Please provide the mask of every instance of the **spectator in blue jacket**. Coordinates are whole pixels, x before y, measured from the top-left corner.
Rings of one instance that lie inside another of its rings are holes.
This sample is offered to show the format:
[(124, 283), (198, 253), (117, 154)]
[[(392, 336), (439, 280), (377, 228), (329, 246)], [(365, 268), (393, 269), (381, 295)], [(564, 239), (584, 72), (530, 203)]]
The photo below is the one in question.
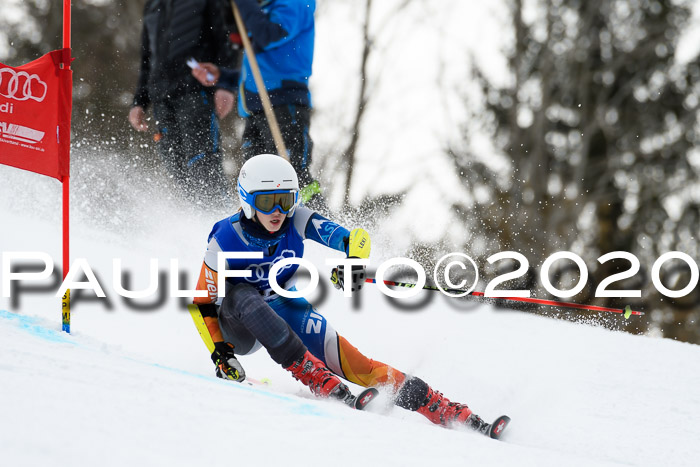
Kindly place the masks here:
[[(255, 0), (234, 0), (250, 37), (261, 73), (291, 162), (298, 174), (302, 190), (301, 197), (306, 203), (320, 193), (319, 185), (309, 173), (313, 143), (309, 134), (311, 110), (311, 97), (307, 81), (312, 73), (315, 28), (314, 19), (316, 0), (264, 0), (259, 3)], [(241, 149), (246, 160), (260, 153), (275, 153), (276, 149), (250, 65), (249, 58), (245, 52), (240, 70), (217, 66), (211, 63), (201, 63), (200, 69), (194, 69), (192, 73), (202, 84), (210, 86), (238, 87), (238, 113), (246, 120)], [(321, 201), (318, 195), (315, 200)]]

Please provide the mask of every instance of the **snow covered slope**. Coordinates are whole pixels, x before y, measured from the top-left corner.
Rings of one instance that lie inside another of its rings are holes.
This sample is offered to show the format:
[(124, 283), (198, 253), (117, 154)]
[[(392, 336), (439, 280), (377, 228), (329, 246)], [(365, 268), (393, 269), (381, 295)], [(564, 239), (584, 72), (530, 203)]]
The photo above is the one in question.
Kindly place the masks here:
[[(78, 332), (69, 336), (60, 332), (58, 322), (0, 311), (0, 413), (0, 465), (222, 465), (312, 465), (332, 459), (334, 465), (660, 465), (696, 465), (698, 454), (700, 399), (698, 394), (700, 350), (696, 346), (617, 333), (484, 308), (461, 314), (436, 305), (409, 318), (378, 305), (372, 312), (341, 311), (348, 336), (364, 348), (421, 376), (457, 400), (465, 401), (486, 418), (508, 412), (514, 420), (501, 443), (467, 432), (450, 431), (430, 425), (418, 415), (391, 408), (380, 414), (356, 412), (331, 402), (315, 400), (281, 371), (242, 359), (251, 375), (271, 377), (272, 387), (262, 389), (218, 380), (211, 375), (211, 362), (196, 342), (173, 342), (169, 337), (190, 318), (170, 312), (165, 329), (152, 335), (162, 351), (141, 356)], [(160, 364), (163, 354), (200, 357), (196, 370)], [(381, 298), (370, 298), (376, 306)]]
[[(111, 258), (123, 258), (127, 268), (132, 267), (136, 287), (147, 278), (138, 268), (147, 266), (147, 258), (177, 258), (191, 277), (196, 275), (211, 219), (196, 218), (175, 230), (162, 214), (148, 231), (124, 234), (77, 224), (73, 233), (74, 257), (85, 257), (102, 282), (109, 299), (85, 301), (75, 306), (71, 336), (60, 332), (59, 302), (48, 292), (21, 292), (18, 311), (7, 298), (0, 302), (0, 463), (1, 466), (180, 465), (312, 465), (327, 461), (335, 465), (649, 465), (696, 465), (700, 454), (700, 347), (671, 341), (633, 336), (584, 325), (552, 320), (429, 295), (424, 305), (412, 311), (399, 309), (369, 284), (363, 291), (359, 309), (328, 287), (314, 298), (335, 328), (368, 355), (419, 376), (452, 399), (466, 403), (487, 420), (506, 412), (514, 419), (501, 443), (467, 432), (449, 431), (432, 425), (418, 415), (378, 403), (374, 413), (355, 412), (331, 402), (314, 400), (306, 389), (270, 361), (265, 351), (240, 359), (251, 377), (272, 379), (270, 388), (251, 387), (215, 379), (208, 354), (186, 312), (171, 298), (150, 311), (134, 310), (111, 290)], [(1, 251), (40, 250), (60, 258), (57, 218), (42, 220), (30, 214), (6, 191), (0, 202), (3, 220), (0, 235)], [(322, 279), (327, 276), (323, 249), (310, 248), (310, 259), (319, 266)], [(17, 180), (25, 176), (14, 169), (0, 168)], [(375, 251), (381, 259), (381, 244)]]
[[(60, 332), (60, 301), (52, 295), (58, 287), (49, 280), (39, 283), (41, 290), (21, 290), (14, 300), (0, 298), (0, 441), (0, 466), (185, 465), (349, 465), (478, 465), (485, 466), (696, 465), (700, 456), (700, 346), (624, 334), (580, 324), (558, 321), (447, 298), (429, 291), (416, 298), (422, 305), (401, 309), (370, 284), (363, 290), (358, 308), (328, 285), (329, 266), (325, 265), (326, 250), (312, 244), (307, 257), (318, 266), (324, 286), (312, 298), (334, 327), (364, 353), (420, 377), (453, 400), (466, 403), (488, 421), (504, 413), (514, 418), (500, 443), (469, 432), (450, 431), (432, 425), (420, 416), (376, 402), (375, 413), (355, 412), (332, 402), (315, 400), (307, 390), (271, 361), (264, 350), (240, 360), (250, 376), (273, 381), (266, 389), (215, 379), (212, 363), (186, 311), (176, 299), (146, 300), (152, 306), (138, 309), (115, 294), (112, 285), (112, 258), (120, 258), (133, 277), (133, 288), (145, 287), (149, 257), (157, 258), (164, 270), (170, 258), (177, 258), (191, 288), (198, 273), (209, 228), (223, 213), (193, 213), (138, 186), (131, 187), (127, 197), (95, 183), (81, 192), (79, 171), (73, 205), (72, 257), (87, 259), (108, 297), (75, 302), (71, 336)], [(60, 263), (60, 212), (55, 204), (61, 190), (55, 181), (0, 166), (0, 251), (45, 251)], [(373, 265), (388, 258), (391, 246), (381, 240), (389, 235), (380, 226), (373, 230)]]

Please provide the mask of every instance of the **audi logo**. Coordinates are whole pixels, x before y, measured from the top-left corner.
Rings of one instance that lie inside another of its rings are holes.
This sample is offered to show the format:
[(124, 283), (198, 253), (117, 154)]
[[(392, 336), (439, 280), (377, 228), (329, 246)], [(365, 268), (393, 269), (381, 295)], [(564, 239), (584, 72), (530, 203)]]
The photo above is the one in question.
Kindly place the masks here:
[(38, 102), (42, 102), (46, 96), (48, 88), (47, 84), (40, 79), (38, 75), (34, 74), (31, 75), (23, 71), (16, 71), (10, 68), (2, 68), (0, 71), (0, 96), (19, 101), (24, 101), (32, 99)]
[[(252, 277), (247, 278), (248, 282), (256, 283), (268, 279), (269, 269), (277, 262), (283, 259), (296, 256), (294, 250), (285, 249), (271, 262), (249, 265), (246, 269), (252, 271)], [(294, 264), (288, 264), (280, 269), (280, 272), (295, 266)]]

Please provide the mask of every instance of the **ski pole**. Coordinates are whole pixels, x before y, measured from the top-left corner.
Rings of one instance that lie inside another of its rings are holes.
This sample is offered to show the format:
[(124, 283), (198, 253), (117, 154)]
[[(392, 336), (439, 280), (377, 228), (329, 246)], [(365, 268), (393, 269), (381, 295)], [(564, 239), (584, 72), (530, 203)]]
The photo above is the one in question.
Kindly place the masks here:
[[(628, 305), (624, 308), (614, 308), (568, 302), (522, 297), (485, 297), (484, 292), (471, 291), (469, 295), (480, 297), (522, 302), (535, 304), (568, 308), (617, 313), (622, 313), (627, 320), (632, 315), (641, 316), (645, 314), (639, 311), (635, 311)], [(464, 293), (465, 290), (446, 288), (442, 288), (425, 284), (422, 289), (436, 291), (441, 290), (445, 292), (456, 293)], [(416, 283), (397, 282), (384, 280), (383, 284), (398, 287), (412, 288), (416, 287)], [(366, 278), (365, 283), (377, 283), (376, 278)]]

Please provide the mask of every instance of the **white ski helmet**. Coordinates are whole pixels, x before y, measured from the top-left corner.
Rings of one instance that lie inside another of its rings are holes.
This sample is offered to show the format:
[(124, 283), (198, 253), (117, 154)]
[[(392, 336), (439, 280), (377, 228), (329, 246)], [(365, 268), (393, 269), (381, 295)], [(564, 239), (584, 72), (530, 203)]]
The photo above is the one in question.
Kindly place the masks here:
[(237, 184), (239, 199), (245, 216), (249, 219), (253, 218), (255, 210), (254, 204), (255, 198), (255, 193), (263, 191), (268, 192), (294, 192), (294, 202), (287, 215), (292, 215), (299, 202), (299, 186), (296, 172), (292, 165), (282, 157), (272, 154), (260, 154), (251, 158), (243, 164), (240, 171)]

